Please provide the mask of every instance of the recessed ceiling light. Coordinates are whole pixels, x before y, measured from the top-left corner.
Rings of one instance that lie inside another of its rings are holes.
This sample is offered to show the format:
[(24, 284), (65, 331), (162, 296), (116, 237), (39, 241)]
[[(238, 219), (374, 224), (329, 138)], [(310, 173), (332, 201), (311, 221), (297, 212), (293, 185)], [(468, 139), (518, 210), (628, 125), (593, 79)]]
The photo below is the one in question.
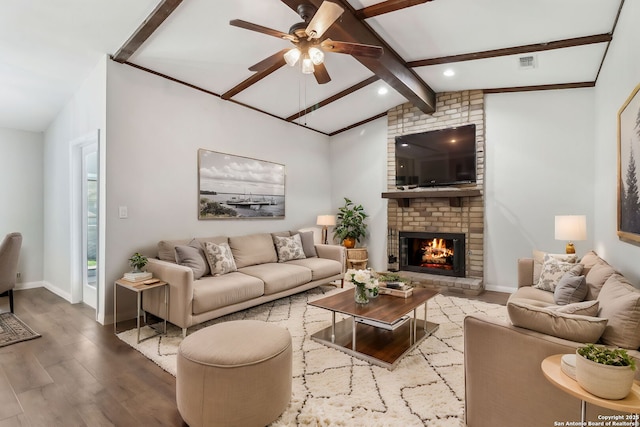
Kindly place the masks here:
[(452, 69), (446, 69), (443, 73), (443, 75), (447, 77), (451, 77), (455, 75), (455, 71)]
[(408, 147), (409, 144), (407, 143), (402, 143), (401, 146), (404, 147)]
[(380, 95), (384, 95), (388, 93), (388, 91), (387, 87), (383, 86), (381, 86), (378, 90), (378, 94)]

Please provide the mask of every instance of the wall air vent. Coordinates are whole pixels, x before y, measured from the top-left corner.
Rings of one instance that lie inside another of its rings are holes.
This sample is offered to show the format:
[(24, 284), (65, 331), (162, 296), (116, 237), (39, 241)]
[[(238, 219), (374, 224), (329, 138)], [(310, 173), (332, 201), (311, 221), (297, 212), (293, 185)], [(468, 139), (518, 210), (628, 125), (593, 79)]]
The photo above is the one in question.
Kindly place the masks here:
[(519, 64), (519, 69), (532, 69), (536, 68), (536, 57), (532, 55), (528, 55), (530, 56), (523, 56), (518, 58)]

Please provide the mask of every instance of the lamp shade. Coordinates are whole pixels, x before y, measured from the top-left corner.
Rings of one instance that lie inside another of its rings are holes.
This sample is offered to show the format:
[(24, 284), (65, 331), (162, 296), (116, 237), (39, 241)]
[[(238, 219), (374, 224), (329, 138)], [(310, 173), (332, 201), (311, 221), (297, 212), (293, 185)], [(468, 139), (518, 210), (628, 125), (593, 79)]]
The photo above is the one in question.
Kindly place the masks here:
[(317, 225), (326, 226), (335, 226), (336, 224), (336, 216), (334, 215), (318, 215), (317, 218)]
[(568, 240), (570, 241), (586, 240), (587, 236), (586, 217), (585, 215), (564, 215), (560, 216), (555, 216), (555, 240)]

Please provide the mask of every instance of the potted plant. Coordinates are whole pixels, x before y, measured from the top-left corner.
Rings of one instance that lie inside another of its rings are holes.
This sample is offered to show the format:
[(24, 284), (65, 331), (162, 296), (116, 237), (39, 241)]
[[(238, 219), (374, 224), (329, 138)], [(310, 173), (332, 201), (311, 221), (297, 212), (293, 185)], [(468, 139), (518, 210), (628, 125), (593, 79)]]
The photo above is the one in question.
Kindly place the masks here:
[(144, 268), (148, 262), (148, 258), (144, 256), (137, 252), (130, 258), (129, 257), (129, 262), (130, 266), (134, 269), (133, 272), (134, 273), (142, 272), (142, 268)]
[(587, 391), (599, 397), (607, 399), (623, 399), (628, 395), (632, 387), (635, 374), (635, 360), (623, 349), (613, 349), (589, 344), (576, 350), (576, 379), (579, 385)]
[(361, 238), (365, 236), (367, 225), (363, 222), (368, 216), (361, 205), (356, 205), (349, 199), (345, 197), (345, 205), (338, 209), (337, 222), (334, 232), (334, 239), (338, 239), (346, 248), (354, 248), (356, 241), (359, 242)]

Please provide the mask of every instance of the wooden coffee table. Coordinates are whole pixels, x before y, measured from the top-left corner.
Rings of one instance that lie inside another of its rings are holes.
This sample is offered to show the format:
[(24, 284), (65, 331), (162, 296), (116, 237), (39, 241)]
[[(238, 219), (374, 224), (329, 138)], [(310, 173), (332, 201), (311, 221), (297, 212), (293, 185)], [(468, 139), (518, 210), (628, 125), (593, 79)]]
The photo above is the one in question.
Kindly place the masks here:
[[(330, 296), (309, 302), (309, 305), (332, 311), (332, 325), (312, 335), (313, 340), (379, 366), (392, 370), (396, 367), (401, 358), (415, 348), (438, 328), (438, 324), (427, 321), (427, 301), (439, 293), (432, 290), (414, 287), (412, 296), (405, 298), (386, 295), (380, 295), (365, 305), (357, 304), (354, 299), (354, 289), (349, 289)], [(424, 320), (417, 318), (417, 308), (424, 305)], [(351, 316), (336, 323), (336, 312)]]

